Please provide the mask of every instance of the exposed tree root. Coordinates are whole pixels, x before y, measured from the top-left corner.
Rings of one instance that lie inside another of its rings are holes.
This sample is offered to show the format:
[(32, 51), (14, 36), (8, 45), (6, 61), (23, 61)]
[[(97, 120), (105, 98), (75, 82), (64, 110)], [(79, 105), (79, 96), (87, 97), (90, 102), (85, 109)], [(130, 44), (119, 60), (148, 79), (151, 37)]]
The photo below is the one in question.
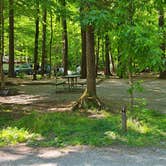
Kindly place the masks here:
[(96, 95), (94, 96), (89, 96), (89, 93), (88, 95), (87, 90), (85, 90), (83, 94), (76, 103), (75, 102), (72, 108), (73, 111), (79, 109), (86, 109), (95, 108), (99, 110), (100, 110), (102, 109), (104, 105)]

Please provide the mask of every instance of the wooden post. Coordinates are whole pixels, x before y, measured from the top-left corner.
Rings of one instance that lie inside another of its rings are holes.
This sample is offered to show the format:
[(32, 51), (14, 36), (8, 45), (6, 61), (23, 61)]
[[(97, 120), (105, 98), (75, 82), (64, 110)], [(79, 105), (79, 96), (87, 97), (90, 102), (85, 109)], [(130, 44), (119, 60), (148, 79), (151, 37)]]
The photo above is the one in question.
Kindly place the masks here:
[(122, 109), (122, 128), (123, 132), (127, 132), (127, 118), (126, 114), (127, 110), (125, 105)]

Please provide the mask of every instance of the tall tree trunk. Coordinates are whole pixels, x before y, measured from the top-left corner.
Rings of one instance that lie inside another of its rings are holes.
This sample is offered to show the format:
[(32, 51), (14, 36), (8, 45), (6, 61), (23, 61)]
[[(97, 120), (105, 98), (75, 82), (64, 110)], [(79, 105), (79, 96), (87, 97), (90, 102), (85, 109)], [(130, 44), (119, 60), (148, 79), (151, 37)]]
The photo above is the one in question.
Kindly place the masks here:
[[(63, 57), (63, 61), (64, 75), (67, 75), (68, 65), (68, 41), (67, 28), (66, 13), (65, 14), (62, 18), (62, 29), (63, 27), (62, 38), (63, 46), (62, 51)], [(66, 1), (64, 0), (62, 0), (62, 5), (64, 8), (65, 10), (66, 6)]]
[(41, 64), (42, 77), (44, 77), (44, 75), (46, 68), (46, 23), (47, 15), (46, 6), (44, 7), (43, 16), (43, 20), (42, 25), (43, 23), (42, 37), (42, 66)]
[(111, 52), (111, 57), (112, 69), (112, 74), (115, 73), (115, 66), (114, 59), (112, 55), (112, 54)]
[(4, 79), (3, 66), (3, 62), (4, 48), (4, 19), (3, 12), (4, 8), (3, 4), (4, 6), (4, 1), (2, 0), (0, 0), (0, 72), (1, 84), (0, 89), (4, 89), (5, 85)]
[(9, 0), (9, 74), (8, 72), (9, 76), (9, 77), (13, 77), (15, 76), (14, 69), (14, 0)]
[(87, 75), (87, 87), (83, 94), (82, 95), (77, 102), (77, 103), (74, 104), (73, 108), (74, 110), (78, 108), (83, 108), (96, 107), (100, 109), (101, 109), (102, 104), (100, 100), (98, 98), (96, 94), (96, 74), (95, 59), (94, 42), (94, 30), (92, 25), (88, 25), (86, 31), (86, 51)]
[[(164, 10), (162, 6), (160, 6), (159, 13), (159, 27), (162, 31), (163, 35), (163, 42), (161, 44), (161, 46), (160, 46), (163, 53), (163, 59), (166, 60), (166, 55), (165, 54), (166, 50), (165, 52), (166, 48), (166, 32), (164, 30)], [(160, 71), (160, 76), (158, 77), (162, 78), (166, 78), (166, 61), (165, 64), (165, 70), (161, 72)]]
[[(81, 22), (80, 21), (81, 27), (81, 52), (82, 50), (81, 59), (81, 78), (86, 78), (87, 76), (87, 72), (86, 57), (86, 29), (84, 25), (83, 26)], [(82, 1), (81, 1), (80, 8), (80, 17), (83, 17), (84, 15), (84, 8), (85, 10), (84, 6), (84, 2)]]
[[(128, 74), (130, 89), (131, 89), (130, 92), (130, 111), (133, 111), (134, 107), (134, 87), (133, 72), (133, 59), (132, 55), (129, 55), (128, 62)], [(129, 6), (129, 10), (128, 8), (129, 14), (128, 19), (128, 23), (130, 26), (134, 26), (134, 22), (133, 18), (134, 12), (134, 5), (133, 1), (130, 1)]]
[(108, 34), (106, 34), (105, 39), (105, 74), (106, 76), (110, 76), (111, 75), (110, 68), (110, 62), (109, 49), (109, 38)]
[(87, 73), (86, 60), (86, 32), (82, 27), (81, 30), (81, 34), (82, 48), (81, 46), (82, 50), (81, 63), (81, 78), (86, 78), (87, 77)]
[(117, 49), (118, 53), (118, 62), (117, 66), (116, 73), (119, 78), (123, 78), (124, 76), (125, 70), (126, 72), (126, 67), (125, 67), (123, 62), (122, 59), (122, 55), (121, 50), (119, 45)]
[(51, 33), (50, 37), (50, 41), (49, 54), (49, 61), (50, 67), (49, 78), (51, 78), (52, 64), (52, 47), (53, 33), (53, 25), (52, 12), (50, 15), (51, 20), (50, 21), (50, 28), (51, 32), (49, 33)]
[[(133, 74), (131, 70), (132, 69), (128, 69), (128, 76), (130, 88), (129, 94), (130, 96), (130, 111), (133, 111), (134, 107), (134, 85)], [(131, 66), (133, 65), (131, 63), (132, 61), (130, 58), (129, 63), (128, 65)]]
[(96, 54), (96, 78), (97, 76), (98, 70), (99, 58), (100, 44), (100, 38), (98, 36), (97, 41)]
[(2, 72), (1, 77), (1, 88), (4, 89), (5, 85), (5, 79), (3, 69), (3, 64), (4, 50), (4, 0), (2, 0), (2, 69), (1, 74)]
[(87, 25), (86, 36), (86, 49), (87, 65), (87, 93), (88, 95), (94, 97), (92, 96), (96, 96), (96, 76), (95, 65), (95, 61), (94, 44), (94, 30), (92, 26), (90, 24), (88, 27)]
[(39, 31), (39, 1), (37, 1), (36, 4), (36, 11), (35, 26), (35, 36), (34, 51), (34, 67), (33, 80), (37, 80), (37, 72), (39, 67), (38, 58), (38, 45)]
[[(102, 35), (102, 42), (101, 46), (102, 52), (101, 50), (102, 56), (102, 66), (104, 67), (105, 61), (105, 48), (104, 43), (105, 45), (104, 41), (104, 37)], [(104, 68), (103, 69), (104, 72)]]

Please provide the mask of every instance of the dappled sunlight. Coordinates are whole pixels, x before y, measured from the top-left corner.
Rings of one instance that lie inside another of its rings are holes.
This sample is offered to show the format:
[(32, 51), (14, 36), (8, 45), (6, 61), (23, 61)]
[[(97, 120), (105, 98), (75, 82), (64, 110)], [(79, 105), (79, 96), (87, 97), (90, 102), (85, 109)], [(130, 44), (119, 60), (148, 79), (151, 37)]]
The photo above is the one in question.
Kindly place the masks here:
[(66, 107), (52, 107), (47, 109), (48, 112), (60, 112), (71, 111), (72, 107), (71, 105), (66, 105)]
[(106, 134), (105, 135), (114, 140), (120, 137), (114, 132), (112, 131), (108, 131), (104, 133)]
[(0, 103), (7, 104), (30, 104), (34, 102), (34, 101), (43, 100), (46, 98), (38, 95), (37, 95), (19, 94), (21, 95), (12, 96), (2, 97), (0, 97)]
[(145, 164), (146, 165), (157, 165), (164, 166), (165, 164), (166, 159), (165, 154), (163, 149), (162, 149), (156, 153), (154, 150), (150, 149), (137, 149), (121, 147), (117, 146), (118, 147), (96, 148), (86, 147), (82, 146), (78, 146), (63, 148), (55, 149), (57, 148), (32, 148), (24, 146), (15, 146), (17, 147), (12, 147), (8, 148), (8, 151), (5, 151), (5, 149), (1, 149), (0, 152), (1, 156), (3, 156), (3, 160), (0, 160), (0, 165), (15, 165), (48, 166), (68, 166), (66, 165), (73, 166), (77, 166), (81, 165), (86, 166), (92, 166), (96, 165), (100, 166), (109, 165), (121, 165), (125, 166), (132, 165), (132, 166)]
[(120, 133), (112, 131), (107, 131), (104, 133), (107, 138), (113, 141), (117, 142), (121, 141), (119, 142), (127, 143), (127, 141), (128, 141), (126, 137), (122, 135), (120, 135)]
[[(4, 106), (11, 107), (21, 111), (22, 110), (33, 110), (45, 112), (67, 111), (71, 110), (71, 106), (73, 102), (77, 100), (78, 96), (79, 98), (81, 94), (81, 91), (80, 91), (76, 93), (62, 87), (56, 89), (55, 85), (49, 84), (41, 84), (41, 83), (38, 85), (27, 85), (16, 86), (15, 88), (19, 89), (19, 95), (13, 96), (0, 97), (0, 104)], [(61, 93), (57, 93), (59, 92), (60, 89), (61, 91)]]
[[(0, 97), (0, 103), (4, 104), (13, 104), (22, 106), (21, 110), (30, 110), (34, 109), (45, 112), (45, 111), (49, 112), (63, 111), (67, 111), (71, 110), (71, 106), (73, 102), (78, 100), (82, 93), (81, 90), (76, 92), (74, 91), (69, 91), (67, 87), (58, 87), (56, 89), (55, 85), (49, 82), (45, 83), (39, 81), (39, 85), (33, 84), (35, 85), (23, 84), (20, 86), (14, 86), (18, 89), (21, 94), (13, 96)], [(115, 111), (120, 110), (122, 106), (127, 105), (129, 101), (129, 95), (127, 91), (128, 87), (129, 87), (127, 79), (116, 79), (110, 78), (112, 79), (107, 79), (97, 85), (97, 94), (101, 100), (109, 106), (110, 106), (111, 110)], [(165, 108), (166, 106), (165, 102), (166, 98), (165, 95), (166, 91), (164, 82), (162, 79), (161, 83), (157, 80), (146, 80), (143, 84), (144, 89), (144, 93), (135, 93), (135, 97), (140, 98), (145, 98), (147, 102), (147, 107), (150, 108), (161, 111), (161, 112), (165, 112)]]
[[(157, 145), (164, 141), (166, 136), (165, 133), (165, 129), (162, 117), (162, 115), (158, 115), (158, 118), (160, 118), (160, 121), (151, 121), (155, 116), (149, 111), (138, 112), (137, 119), (142, 119), (143, 118), (146, 122), (142, 120), (136, 120), (134, 117), (128, 119), (128, 128), (127, 133), (123, 133), (121, 127), (121, 116), (118, 114), (114, 114), (107, 112), (102, 111), (101, 113), (94, 112), (79, 112), (81, 111), (74, 112), (64, 111), (57, 111), (51, 110), (54, 112), (48, 112), (42, 113), (36, 112), (30, 113), (21, 117), (17, 121), (12, 121), (12, 117), (5, 117), (0, 119), (2, 127), (5, 126), (11, 126), (11, 127), (7, 135), (11, 138), (15, 137), (15, 133), (17, 134), (20, 130), (23, 131), (23, 136), (25, 130), (25, 134), (32, 134), (27, 131), (32, 131), (32, 133), (38, 133), (41, 135), (41, 139), (33, 140), (35, 141), (30, 142), (29, 141), (30, 145), (48, 147), (52, 146), (59, 147), (65, 147), (71, 145), (86, 145), (99, 146), (110, 145), (115, 143), (138, 146), (149, 145)], [(10, 133), (13, 133), (13, 128), (15, 132), (15, 127), (17, 125), (16, 132), (10, 136)], [(18, 136), (16, 135), (16, 139)]]
[(8, 150), (9, 151), (4, 150), (4, 152), (1, 148), (0, 152), (0, 156), (4, 156), (3, 157), (2, 159), (1, 157), (0, 164), (5, 162), (8, 161), (12, 161), (10, 162), (14, 161), (19, 160), (23, 158), (23, 154), (16, 154), (12, 153)]
[(145, 124), (146, 123), (140, 122), (139, 121), (135, 119), (129, 118), (127, 122), (127, 124), (128, 128), (135, 131), (143, 134), (147, 133), (151, 131), (151, 130), (152, 129)]
[(7, 145), (20, 143), (28, 141), (39, 138), (40, 136), (39, 134), (31, 133), (27, 130), (23, 128), (20, 128), (20, 129), (16, 127), (7, 127), (0, 130), (0, 141), (1, 139), (0, 143), (1, 147), (3, 145)]
[(80, 152), (80, 150), (84, 150), (88, 149), (84, 146), (71, 146), (66, 148), (54, 149), (56, 148), (49, 149), (50, 151), (45, 150), (47, 149), (41, 149), (39, 154), (37, 156), (41, 158), (49, 159), (50, 157), (50, 159), (53, 158), (61, 157), (69, 154), (74, 153)]

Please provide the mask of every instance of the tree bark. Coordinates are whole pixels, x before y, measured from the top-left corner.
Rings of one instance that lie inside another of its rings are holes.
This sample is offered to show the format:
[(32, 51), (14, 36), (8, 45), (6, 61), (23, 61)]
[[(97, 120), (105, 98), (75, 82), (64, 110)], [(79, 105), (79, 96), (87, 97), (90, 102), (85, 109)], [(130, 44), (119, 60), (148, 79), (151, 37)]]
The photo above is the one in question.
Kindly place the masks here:
[(42, 25), (43, 23), (42, 37), (42, 66), (41, 64), (42, 77), (44, 77), (45, 72), (46, 60), (47, 56), (46, 58), (46, 24), (47, 14), (46, 7), (44, 7), (43, 16), (43, 20)]
[[(166, 32), (164, 30), (164, 9), (161, 7), (160, 6), (159, 13), (159, 27), (161, 30), (163, 34), (163, 40), (160, 47), (162, 51), (163, 55), (162, 57), (164, 61), (165, 60), (166, 60), (165, 52), (166, 48)], [(165, 70), (160, 72), (160, 74), (159, 78), (166, 78), (166, 61), (165, 64)]]
[(129, 80), (129, 84), (131, 89), (129, 93), (130, 95), (130, 111), (133, 111), (134, 107), (134, 89), (133, 88), (134, 82), (132, 74), (132, 73), (129, 69), (128, 74)]
[(14, 0), (9, 0), (9, 74), (8, 72), (9, 77), (13, 77), (15, 76), (14, 69)]
[(37, 1), (36, 4), (36, 12), (35, 27), (35, 36), (34, 51), (34, 67), (33, 80), (37, 80), (37, 74), (39, 66), (38, 61), (38, 45), (39, 31), (39, 1)]
[(115, 66), (114, 59), (112, 55), (112, 54), (111, 52), (111, 57), (112, 69), (112, 74), (115, 73)]
[(102, 35), (102, 42), (101, 46), (102, 52), (101, 50), (102, 57), (102, 61), (103, 71), (104, 73), (105, 68), (104, 70), (105, 58), (105, 48), (104, 37)]
[(86, 60), (86, 32), (82, 27), (81, 30), (81, 34), (82, 48), (80, 49), (82, 49), (81, 64), (81, 78), (86, 78), (87, 77), (87, 73)]
[(5, 87), (5, 79), (3, 69), (3, 64), (4, 50), (4, 0), (2, 0), (2, 55), (1, 59), (2, 57), (2, 62), (1, 75), (1, 88), (4, 89)]
[(86, 49), (87, 65), (87, 92), (89, 96), (96, 96), (96, 78), (95, 65), (95, 61), (94, 44), (94, 30), (92, 26), (90, 24), (88, 27), (87, 25), (86, 36)]
[(86, 29), (86, 54), (87, 72), (87, 87), (86, 89), (78, 101), (74, 104), (73, 109), (74, 110), (78, 108), (88, 108), (95, 107), (99, 109), (101, 109), (102, 105), (101, 101), (99, 99), (96, 94), (96, 72), (95, 61), (94, 44), (94, 29), (92, 25), (88, 25)]
[[(66, 14), (66, 12), (64, 16), (62, 16), (62, 26), (63, 30), (62, 35), (62, 40), (63, 46), (62, 51), (63, 57), (63, 61), (64, 75), (67, 75), (68, 65), (68, 42), (67, 27)], [(64, 0), (62, 0), (62, 5), (64, 8), (65, 10), (66, 5), (66, 1)]]
[[(95, 55), (95, 48), (94, 43), (95, 45), (94, 38), (94, 28), (93, 24), (86, 24), (86, 59), (87, 77), (87, 86), (84, 92), (79, 99), (73, 106), (73, 110), (75, 110), (79, 108), (87, 109), (91, 108), (95, 108), (94, 107), (100, 110), (102, 108), (103, 104), (97, 96), (96, 91), (96, 74)], [(82, 1), (81, 6), (87, 10), (83, 11), (82, 19), (86, 19), (83, 17), (91, 10), (93, 3), (92, 4), (88, 2), (84, 1)]]
[(4, 23), (3, 8), (4, 8), (3, 4), (4, 6), (3, 2), (4, 4), (3, 0), (0, 0), (0, 72), (1, 84), (0, 89), (4, 89), (5, 85), (4, 79), (3, 66), (3, 62), (4, 48)]
[(127, 67), (128, 67), (123, 61), (122, 51), (120, 47), (121, 46), (118, 46), (117, 50), (118, 52), (118, 56), (117, 54), (118, 58), (118, 65), (117, 63), (116, 73), (119, 78), (123, 78), (127, 77)]
[(110, 76), (111, 75), (110, 68), (110, 62), (109, 49), (109, 38), (108, 34), (106, 34), (105, 39), (105, 76)]
[(96, 78), (97, 76), (98, 70), (99, 58), (100, 44), (100, 38), (98, 36), (97, 41), (96, 54)]
[(50, 28), (51, 32), (49, 33), (51, 33), (50, 38), (50, 43), (49, 54), (49, 58), (50, 68), (49, 77), (51, 78), (52, 64), (52, 47), (53, 33), (53, 25), (52, 12), (50, 15), (51, 20), (50, 21)]

